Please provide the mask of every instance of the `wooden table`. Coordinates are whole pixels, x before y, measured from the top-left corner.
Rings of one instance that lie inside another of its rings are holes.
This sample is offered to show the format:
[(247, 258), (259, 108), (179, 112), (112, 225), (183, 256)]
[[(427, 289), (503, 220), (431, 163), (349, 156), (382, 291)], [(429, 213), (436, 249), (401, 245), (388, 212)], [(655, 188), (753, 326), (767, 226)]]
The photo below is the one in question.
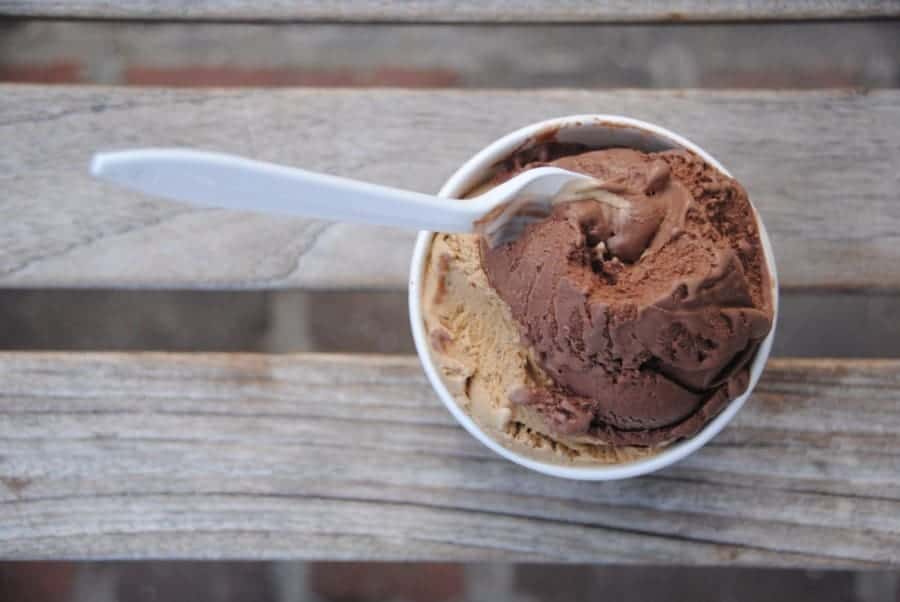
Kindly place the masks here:
[[(553, 561), (851, 567), (900, 564), (900, 360), (773, 359), (746, 410), (708, 446), (674, 468), (622, 483), (573, 483), (533, 474), (493, 455), (458, 427), (431, 391), (415, 358), (402, 356), (6, 352), (0, 356), (0, 551), (5, 558), (270, 558)], [(900, 289), (900, 91), (586, 91), (196, 90), (1, 85), (0, 95), (0, 285), (7, 287), (127, 287), (132, 288), (394, 290), (405, 288), (413, 235), (393, 230), (197, 210), (118, 191), (87, 177), (87, 161), (94, 150), (161, 145), (206, 147), (431, 192), (466, 158), (504, 132), (549, 116), (589, 112), (622, 113), (662, 124), (698, 142), (729, 166), (747, 187), (770, 229), (785, 290), (866, 292)], [(825, 18), (899, 16), (900, 3), (859, 1), (730, 3), (683, 0), (664, 15), (650, 2), (469, 2), (381, 2), (377, 14), (365, 2), (197, 2), (185, 11), (174, 1), (135, 2), (0, 0), (0, 14), (90, 18), (190, 18), (224, 20), (635, 21)]]

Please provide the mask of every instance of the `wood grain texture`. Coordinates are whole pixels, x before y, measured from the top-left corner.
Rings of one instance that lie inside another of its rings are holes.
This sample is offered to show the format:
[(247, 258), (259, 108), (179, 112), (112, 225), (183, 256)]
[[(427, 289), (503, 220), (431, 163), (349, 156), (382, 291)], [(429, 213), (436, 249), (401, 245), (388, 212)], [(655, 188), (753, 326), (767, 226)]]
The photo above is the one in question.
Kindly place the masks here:
[(493, 455), (455, 424), (429, 387), (415, 358), (406, 356), (131, 354), (0, 353), (0, 554), (5, 558), (280, 558), (489, 560), (813, 566), (898, 565), (900, 552), (900, 361), (773, 360), (752, 400), (733, 423), (708, 446), (679, 465), (647, 477), (611, 483), (570, 482), (534, 474)]
[(664, 125), (696, 141), (727, 165), (747, 187), (772, 236), (782, 283), (786, 288), (900, 288), (900, 169), (900, 91), (791, 92), (539, 91), (258, 90), (213, 91), (0, 85), (0, 285), (6, 286), (260, 288), (302, 287), (347, 289), (405, 287), (414, 234), (390, 229), (271, 218), (193, 209), (124, 192), (88, 178), (87, 162), (94, 151), (140, 146), (190, 146), (231, 152), (423, 191), (434, 191), (460, 164), (498, 136), (532, 122), (566, 114), (601, 112), (629, 115)]
[(375, 22), (498, 22), (502, 23), (561, 22), (657, 22), (834, 19), (891, 17), (900, 15), (900, 4), (895, 0), (746, 0), (738, 2), (723, 0), (677, 0), (661, 3), (650, 0), (563, 0), (489, 0), (457, 2), (453, 0), (268, 0), (264, 2), (249, 0), (131, 0), (127, 2), (104, 0), (0, 0), (0, 14), (19, 16), (63, 18), (181, 20), (274, 21)]

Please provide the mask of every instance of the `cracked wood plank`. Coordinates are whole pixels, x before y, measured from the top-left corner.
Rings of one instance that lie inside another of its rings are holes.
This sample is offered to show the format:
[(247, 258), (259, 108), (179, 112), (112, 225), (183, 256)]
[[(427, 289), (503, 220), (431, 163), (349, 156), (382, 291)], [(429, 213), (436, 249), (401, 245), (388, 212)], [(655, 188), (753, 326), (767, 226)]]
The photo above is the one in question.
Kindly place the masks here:
[(900, 554), (900, 360), (772, 360), (752, 400), (732, 424), (703, 450), (676, 466), (647, 477), (611, 483), (568, 482), (532, 473), (492, 454), (457, 426), (431, 391), (414, 357), (315, 355), (3, 353), (0, 357), (0, 545), (5, 558), (286, 558), (540, 561), (820, 567), (898, 565)]
[(897, 289), (900, 285), (900, 203), (900, 174), (900, 92), (648, 91), (525, 91), (277, 90), (182, 90), (0, 85), (0, 285), (8, 287), (79, 287), (404, 289), (414, 234), (393, 229), (246, 215), (214, 210), (198, 210), (125, 192), (88, 178), (87, 164), (94, 151), (141, 146), (190, 146), (235, 153), (422, 191), (435, 191), (462, 162), (498, 136), (528, 123), (554, 116), (599, 111), (633, 116), (662, 124), (694, 140), (722, 160), (747, 187), (771, 232), (783, 286), (792, 289)]
[(579, 23), (733, 21), (837, 19), (879, 18), (900, 16), (900, 4), (895, 0), (753, 0), (738, 2), (723, 0), (673, 0), (663, 4), (649, 0), (567, 0), (563, 2), (546, 0), (487, 0), (459, 2), (454, 0), (291, 0), (270, 0), (263, 2), (248, 0), (201, 0), (188, 3), (178, 0), (131, 0), (127, 2), (110, 2), (106, 0), (0, 0), (0, 14), (34, 17), (108, 19), (354, 22), (505, 22), (512, 23), (575, 22)]

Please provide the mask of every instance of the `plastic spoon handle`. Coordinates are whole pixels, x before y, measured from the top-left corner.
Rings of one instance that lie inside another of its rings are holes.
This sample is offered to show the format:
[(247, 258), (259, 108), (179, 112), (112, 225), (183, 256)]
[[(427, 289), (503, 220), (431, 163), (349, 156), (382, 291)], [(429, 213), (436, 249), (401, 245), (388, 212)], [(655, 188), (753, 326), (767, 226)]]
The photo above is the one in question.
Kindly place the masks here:
[(483, 203), (461, 202), (424, 194), (218, 153), (181, 149), (140, 149), (96, 154), (90, 167), (93, 175), (144, 193), (199, 206), (234, 209), (337, 221), (363, 223), (448, 232), (472, 232), (474, 221), (484, 213)]

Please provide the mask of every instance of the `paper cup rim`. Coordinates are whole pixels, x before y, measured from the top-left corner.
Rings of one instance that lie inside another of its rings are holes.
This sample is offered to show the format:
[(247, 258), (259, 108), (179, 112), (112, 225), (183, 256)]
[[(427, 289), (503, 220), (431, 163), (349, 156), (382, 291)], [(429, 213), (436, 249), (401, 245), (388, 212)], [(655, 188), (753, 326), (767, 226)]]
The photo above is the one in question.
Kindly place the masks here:
[[(773, 314), (773, 323), (769, 333), (761, 344), (750, 366), (750, 378), (746, 391), (728, 405), (696, 435), (674, 444), (649, 457), (627, 462), (603, 465), (564, 465), (534, 459), (508, 448), (485, 432), (459, 405), (444, 384), (432, 355), (425, 329), (423, 310), (421, 301), (424, 271), (434, 232), (421, 231), (417, 238), (411, 265), (409, 285), (409, 307), (412, 333), (417, 352), (429, 382), (451, 414), (471, 435), (497, 454), (517, 464), (543, 474), (567, 479), (595, 481), (625, 479), (654, 472), (678, 462), (703, 446), (724, 429), (744, 405), (758, 382), (771, 351), (778, 315), (778, 283), (773, 251), (765, 226), (751, 201), (770, 277)], [(672, 146), (690, 150), (727, 175), (732, 175), (721, 163), (693, 142), (660, 126), (632, 118), (605, 114), (586, 114), (555, 118), (528, 125), (498, 139), (466, 161), (446, 182), (439, 192), (439, 197), (458, 198), (484, 179), (491, 168), (528, 142), (549, 132), (583, 129), (612, 129), (631, 128), (642, 134), (647, 134)]]

